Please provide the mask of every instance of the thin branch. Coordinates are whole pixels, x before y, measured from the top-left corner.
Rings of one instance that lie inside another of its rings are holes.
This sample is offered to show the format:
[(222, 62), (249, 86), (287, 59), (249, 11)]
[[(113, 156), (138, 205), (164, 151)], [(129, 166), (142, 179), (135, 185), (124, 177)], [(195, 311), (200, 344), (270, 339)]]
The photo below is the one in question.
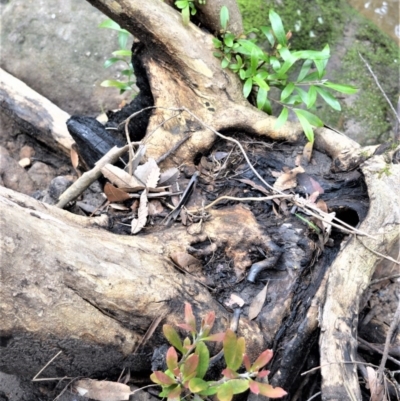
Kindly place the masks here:
[(400, 265), (400, 261), (398, 261), (389, 256), (383, 254), (373, 250), (366, 245), (358, 238), (357, 238), (362, 245), (368, 250), (376, 255), (388, 260), (398, 265)]
[(377, 78), (369, 64), (363, 57), (359, 51), (358, 53), (360, 57), (363, 61), (374, 79), (376, 84), (382, 93), (383, 95), (390, 107), (399, 123), (400, 123), (400, 117), (397, 113), (397, 112), (381, 86)]

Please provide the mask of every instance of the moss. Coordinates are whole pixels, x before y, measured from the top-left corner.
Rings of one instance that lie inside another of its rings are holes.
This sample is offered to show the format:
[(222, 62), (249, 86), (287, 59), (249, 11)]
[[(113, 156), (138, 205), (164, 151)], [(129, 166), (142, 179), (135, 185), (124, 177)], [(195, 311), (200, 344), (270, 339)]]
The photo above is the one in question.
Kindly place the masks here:
[(269, 0), (237, 0), (242, 13), (245, 30), (269, 25), (268, 13), (270, 8), (273, 8), (281, 17), (286, 30), (291, 30), (293, 35), (291, 41), (291, 45), (292, 49), (322, 49), (325, 44), (334, 42), (342, 30), (344, 22), (344, 18), (342, 10), (343, 0), (317, 0), (299, 3), (299, 0), (286, 0), (279, 5), (278, 2)]

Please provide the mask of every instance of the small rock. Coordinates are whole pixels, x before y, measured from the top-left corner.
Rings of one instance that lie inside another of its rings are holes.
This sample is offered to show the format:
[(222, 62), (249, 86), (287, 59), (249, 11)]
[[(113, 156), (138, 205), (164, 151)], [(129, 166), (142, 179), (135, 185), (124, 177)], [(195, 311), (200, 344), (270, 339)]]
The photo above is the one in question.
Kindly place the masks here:
[(30, 158), (26, 157), (21, 159), (20, 159), (18, 163), (20, 166), (24, 168), (29, 166), (31, 165), (31, 161)]
[(38, 189), (44, 189), (48, 186), (55, 175), (55, 170), (48, 165), (42, 162), (35, 162), (31, 168), (29, 169), (28, 173), (31, 178), (35, 183)]
[(31, 146), (25, 145), (20, 150), (19, 155), (20, 159), (28, 158), (32, 158), (35, 154), (35, 150)]
[(72, 185), (73, 181), (72, 177), (68, 176), (58, 176), (53, 179), (50, 184), (47, 192), (43, 199), (44, 204), (45, 203), (51, 204), (55, 204), (59, 201), (58, 200), (61, 195), (68, 187)]

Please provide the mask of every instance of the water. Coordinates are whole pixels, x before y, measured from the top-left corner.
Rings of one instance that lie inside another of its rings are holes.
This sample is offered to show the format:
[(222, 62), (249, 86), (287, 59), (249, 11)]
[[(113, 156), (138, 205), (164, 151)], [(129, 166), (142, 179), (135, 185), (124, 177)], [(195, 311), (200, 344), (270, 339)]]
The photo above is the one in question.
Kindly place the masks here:
[(389, 0), (385, 1), (379, 0), (348, 0), (348, 3), (366, 17), (371, 20), (383, 31), (390, 35), (400, 46), (400, 41), (399, 0)]

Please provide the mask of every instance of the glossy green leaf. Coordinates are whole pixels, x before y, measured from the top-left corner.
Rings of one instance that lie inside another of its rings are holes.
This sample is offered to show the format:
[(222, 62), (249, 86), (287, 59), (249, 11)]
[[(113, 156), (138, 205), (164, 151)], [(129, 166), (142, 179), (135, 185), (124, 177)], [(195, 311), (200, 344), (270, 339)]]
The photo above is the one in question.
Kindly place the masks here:
[(297, 112), (304, 116), (308, 121), (310, 124), (316, 127), (323, 127), (324, 124), (323, 123), (318, 117), (308, 111), (302, 109), (296, 109), (295, 111), (297, 110)]
[(305, 135), (309, 142), (313, 143), (314, 141), (314, 134), (313, 129), (307, 118), (300, 112), (304, 111), (305, 110), (297, 109), (293, 109), (296, 114), (303, 129)]
[(222, 42), (218, 39), (217, 38), (213, 38), (212, 40), (215, 48), (221, 48), (222, 46)]
[(326, 71), (325, 69), (329, 59), (326, 59), (322, 60), (314, 60), (314, 63), (317, 69), (319, 79), (322, 79), (326, 73)]
[(280, 45), (284, 46), (287, 44), (287, 40), (285, 31), (280, 17), (275, 11), (271, 9), (269, 13), (269, 20), (270, 20), (273, 32), (277, 40)]
[(347, 94), (353, 94), (357, 92), (359, 90), (355, 87), (350, 85), (337, 84), (328, 82), (325, 82), (323, 85), (328, 88), (333, 89), (339, 92)]
[(128, 77), (133, 75), (133, 70), (131, 69), (124, 69), (126, 70), (122, 70), (121, 73), (122, 75), (127, 76), (128, 76)]
[(129, 32), (121, 28), (119, 24), (110, 19), (104, 21), (97, 26), (100, 28), (105, 28), (112, 29), (118, 31), (124, 31)]
[(313, 85), (311, 85), (308, 92), (308, 100), (306, 104), (307, 108), (309, 108), (313, 107), (316, 101), (317, 97), (317, 91), (315, 86)]
[(229, 11), (227, 7), (225, 6), (224, 5), (221, 9), (220, 14), (220, 21), (222, 29), (225, 30), (227, 29), (227, 27), (229, 20)]
[(253, 83), (257, 84), (257, 85), (265, 91), (269, 91), (270, 87), (269, 86), (266, 82), (266, 81), (260, 78), (258, 75), (253, 77)]
[(123, 59), (116, 57), (112, 57), (114, 58), (110, 58), (106, 60), (104, 64), (104, 68), (108, 68), (112, 65), (119, 61), (124, 61)]
[(308, 92), (307, 92), (303, 89), (297, 86), (296, 85), (295, 90), (299, 95), (302, 101), (306, 106), (308, 102)]
[(339, 111), (341, 110), (341, 106), (338, 100), (330, 93), (323, 88), (318, 86), (317, 85), (316, 90), (326, 103), (335, 110)]
[(167, 352), (166, 357), (166, 362), (167, 366), (170, 371), (174, 371), (178, 366), (178, 356), (176, 351), (174, 347), (170, 347)]
[(106, 80), (102, 82), (101, 83), (100, 85), (104, 87), (114, 87), (121, 90), (126, 90), (130, 88), (128, 84), (127, 86), (127, 83), (115, 80)]
[(118, 37), (118, 41), (120, 49), (122, 49), (126, 48), (128, 39), (129, 39), (130, 35), (131, 34), (127, 31), (124, 30), (120, 31), (119, 32)]
[(219, 385), (212, 386), (209, 382), (209, 387), (205, 390), (201, 391), (199, 394), (202, 396), (206, 396), (215, 395), (217, 392), (219, 388)]
[(249, 388), (249, 382), (248, 380), (240, 379), (232, 379), (234, 380), (230, 380), (229, 382), (231, 386), (233, 394), (240, 394), (248, 390)]
[(183, 346), (180, 338), (178, 334), (174, 328), (171, 325), (165, 324), (163, 326), (163, 333), (165, 337), (170, 343), (172, 345), (179, 351), (183, 354)]
[(288, 118), (289, 112), (288, 114), (288, 109), (285, 107), (284, 107), (281, 112), (274, 126), (274, 129), (278, 130), (280, 128), (284, 125)]
[(228, 67), (228, 66), (230, 62), (230, 60), (228, 58), (224, 57), (224, 58), (221, 62), (221, 68), (223, 68), (223, 69), (227, 67)]
[(299, 59), (307, 59), (316, 60), (323, 59), (327, 59), (330, 57), (329, 53), (323, 51), (307, 50), (302, 50), (300, 51), (296, 51), (292, 53), (293, 56)]
[(306, 83), (310, 81), (317, 81), (319, 80), (318, 71), (314, 71), (306, 75), (302, 81), (300, 82), (305, 83)]
[(264, 106), (262, 110), (267, 113), (267, 114), (272, 115), (272, 107), (270, 102), (268, 98), (267, 98), (265, 102)]
[(205, 342), (199, 342), (196, 347), (195, 353), (198, 357), (199, 358), (196, 377), (200, 378), (204, 377), (208, 369), (209, 365), (209, 351), (207, 347), (204, 343)]
[(219, 401), (231, 401), (233, 397), (233, 390), (231, 385), (230, 382), (225, 382), (220, 386), (218, 391), (217, 393), (217, 397)]
[(243, 356), (245, 352), (245, 341), (243, 337), (237, 338), (235, 333), (229, 329), (226, 331), (226, 335), (223, 342), (224, 357), (226, 362), (227, 367), (235, 371), (241, 366), (243, 360)]
[(283, 103), (289, 96), (290, 96), (293, 91), (295, 87), (295, 85), (293, 82), (289, 82), (283, 90), (280, 98)]
[(225, 34), (223, 38), (224, 44), (228, 47), (232, 47), (234, 43), (235, 36), (232, 34)]
[(256, 98), (257, 107), (258, 109), (263, 110), (267, 100), (268, 92), (265, 90), (261, 88), (260, 87), (257, 93), (257, 100)]
[(255, 74), (258, 66), (258, 60), (257, 53), (255, 49), (252, 49), (251, 55), (250, 58), (250, 67), (253, 75)]
[(273, 35), (271, 27), (268, 27), (262, 26), (260, 29), (267, 39), (272, 47), (275, 45), (275, 36)]
[(288, 70), (292, 67), (297, 60), (297, 59), (293, 57), (293, 58), (286, 60), (276, 72), (279, 77), (281, 77), (285, 74), (286, 74)]
[(243, 93), (246, 99), (249, 96), (252, 90), (253, 82), (252, 78), (247, 78), (243, 87)]
[(132, 54), (131, 50), (123, 49), (119, 49), (121, 50), (114, 51), (112, 54), (115, 56), (120, 56), (125, 57), (123, 56), (131, 57), (132, 55)]
[(181, 9), (185, 8), (189, 6), (188, 0), (177, 0), (179, 1), (175, 1), (175, 6), (180, 9)]
[(192, 379), (189, 382), (189, 390), (193, 393), (198, 393), (207, 389), (208, 387), (208, 383), (200, 378), (197, 377)]
[(302, 66), (299, 74), (297, 80), (297, 82), (301, 82), (305, 77), (308, 73), (312, 65), (313, 61), (311, 60), (305, 60)]

